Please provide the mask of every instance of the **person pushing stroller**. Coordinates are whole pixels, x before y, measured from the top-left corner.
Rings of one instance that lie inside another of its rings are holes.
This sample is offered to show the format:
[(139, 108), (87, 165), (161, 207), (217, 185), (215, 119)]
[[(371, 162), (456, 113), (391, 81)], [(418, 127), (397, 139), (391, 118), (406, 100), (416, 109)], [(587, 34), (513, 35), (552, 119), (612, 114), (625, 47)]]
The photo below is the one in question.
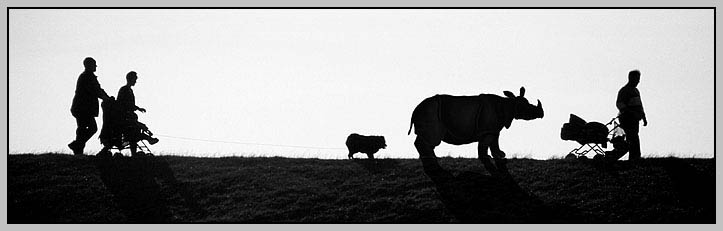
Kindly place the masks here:
[(146, 125), (138, 121), (138, 117), (135, 110), (145, 113), (146, 109), (140, 107), (135, 104), (135, 97), (131, 87), (135, 85), (138, 79), (136, 71), (130, 71), (126, 76), (127, 84), (120, 88), (117, 97), (118, 112), (126, 123), (126, 130), (125, 135), (127, 135), (130, 141), (130, 149), (132, 156), (136, 156), (137, 142), (141, 140), (147, 140), (151, 145), (155, 144), (160, 140), (154, 138)]

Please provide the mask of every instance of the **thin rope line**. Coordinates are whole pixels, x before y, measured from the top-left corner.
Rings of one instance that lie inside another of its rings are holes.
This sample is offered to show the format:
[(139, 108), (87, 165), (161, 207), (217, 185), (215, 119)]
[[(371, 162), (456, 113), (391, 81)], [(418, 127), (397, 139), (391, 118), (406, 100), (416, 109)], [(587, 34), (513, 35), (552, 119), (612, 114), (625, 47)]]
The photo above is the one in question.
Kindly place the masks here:
[(154, 134), (157, 136), (177, 139), (197, 141), (207, 142), (222, 143), (234, 144), (253, 145), (265, 146), (284, 147), (296, 148), (317, 149), (328, 149), (332, 150), (345, 149), (343, 148), (337, 148), (321, 147), (303, 146), (285, 145), (275, 144), (253, 143), (244, 142), (228, 141), (217, 140), (203, 139), (183, 137), (174, 136), (159, 134)]

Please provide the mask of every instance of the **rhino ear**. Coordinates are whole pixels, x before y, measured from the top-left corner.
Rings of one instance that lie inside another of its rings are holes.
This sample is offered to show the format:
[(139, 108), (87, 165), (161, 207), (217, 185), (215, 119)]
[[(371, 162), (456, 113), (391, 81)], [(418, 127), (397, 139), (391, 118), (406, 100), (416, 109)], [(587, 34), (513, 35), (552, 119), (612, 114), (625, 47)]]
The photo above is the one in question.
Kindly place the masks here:
[(518, 96), (523, 97), (524, 97), (525, 93), (525, 91), (526, 91), (524, 87), (521, 87), (520, 90), (520, 95)]
[(515, 98), (515, 95), (509, 91), (504, 91), (504, 93), (503, 91), (504, 95), (510, 98)]

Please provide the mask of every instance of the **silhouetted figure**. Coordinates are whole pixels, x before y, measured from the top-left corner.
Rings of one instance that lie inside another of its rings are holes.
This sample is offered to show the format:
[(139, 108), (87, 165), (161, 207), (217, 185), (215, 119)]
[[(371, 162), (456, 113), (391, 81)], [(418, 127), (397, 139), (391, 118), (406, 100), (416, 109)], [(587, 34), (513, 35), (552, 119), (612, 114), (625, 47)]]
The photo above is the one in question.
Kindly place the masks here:
[(86, 57), (83, 62), (85, 69), (80, 75), (77, 81), (75, 92), (71, 108), (71, 113), (75, 118), (77, 123), (76, 136), (75, 140), (68, 145), (75, 155), (82, 155), (86, 142), (94, 135), (97, 130), (97, 125), (95, 119), (99, 113), (98, 97), (106, 101), (109, 97), (101, 87), (94, 72), (96, 71), (96, 61), (90, 57)]
[(145, 113), (146, 109), (140, 107), (135, 104), (135, 97), (132, 88), (136, 83), (138, 78), (136, 72), (132, 71), (126, 75), (127, 84), (119, 89), (117, 102), (119, 107), (120, 112), (123, 116), (127, 126), (126, 129), (131, 129), (125, 134), (129, 136), (130, 144), (130, 149), (133, 157), (137, 152), (137, 142), (141, 140), (148, 140), (150, 144), (154, 144), (160, 141), (156, 138), (153, 138), (146, 125), (138, 121), (138, 117), (135, 110)]
[(620, 127), (625, 131), (627, 140), (629, 144), (629, 160), (634, 160), (642, 158), (641, 157), (639, 134), (639, 121), (643, 119), (643, 126), (647, 126), (648, 122), (644, 111), (639, 91), (636, 87), (639, 83), (640, 79), (640, 73), (637, 69), (629, 72), (628, 79), (628, 83), (620, 89), (617, 96), (616, 105), (619, 111)]
[[(414, 109), (411, 120), (409, 134), (413, 124), (417, 137), (414, 143), (418, 151), (426, 174), (444, 174), (444, 170), (440, 167), (433, 149), (443, 141), (455, 145), (469, 144), (475, 142), (479, 142), (478, 155), (485, 168), (492, 173), (506, 173), (505, 154), (500, 148), (498, 142), (501, 128), (509, 128), (513, 119), (533, 120), (544, 116), (544, 112), (539, 99), (536, 105), (532, 105), (524, 98), (525, 88), (521, 87), (519, 97), (508, 91), (504, 91), (505, 97), (489, 94), (483, 94), (476, 96), (460, 96), (438, 95), (425, 99)], [(495, 160), (494, 166), (487, 153), (489, 147)]]
[(386, 148), (387, 145), (383, 136), (365, 136), (354, 133), (348, 136), (346, 141), (346, 145), (349, 151), (348, 158), (353, 160), (353, 154), (358, 152), (367, 154), (369, 159), (374, 159), (374, 155), (379, 149)]

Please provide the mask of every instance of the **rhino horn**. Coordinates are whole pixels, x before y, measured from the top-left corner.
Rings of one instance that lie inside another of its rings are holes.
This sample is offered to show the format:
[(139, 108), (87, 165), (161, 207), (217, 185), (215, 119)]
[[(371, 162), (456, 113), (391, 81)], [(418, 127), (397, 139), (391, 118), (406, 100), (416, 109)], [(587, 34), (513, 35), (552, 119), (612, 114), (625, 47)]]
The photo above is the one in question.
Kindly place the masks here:
[(536, 101), (538, 102), (537, 107), (539, 110), (540, 114), (540, 118), (543, 118), (544, 116), (544, 111), (542, 107), (542, 105), (539, 99)]

